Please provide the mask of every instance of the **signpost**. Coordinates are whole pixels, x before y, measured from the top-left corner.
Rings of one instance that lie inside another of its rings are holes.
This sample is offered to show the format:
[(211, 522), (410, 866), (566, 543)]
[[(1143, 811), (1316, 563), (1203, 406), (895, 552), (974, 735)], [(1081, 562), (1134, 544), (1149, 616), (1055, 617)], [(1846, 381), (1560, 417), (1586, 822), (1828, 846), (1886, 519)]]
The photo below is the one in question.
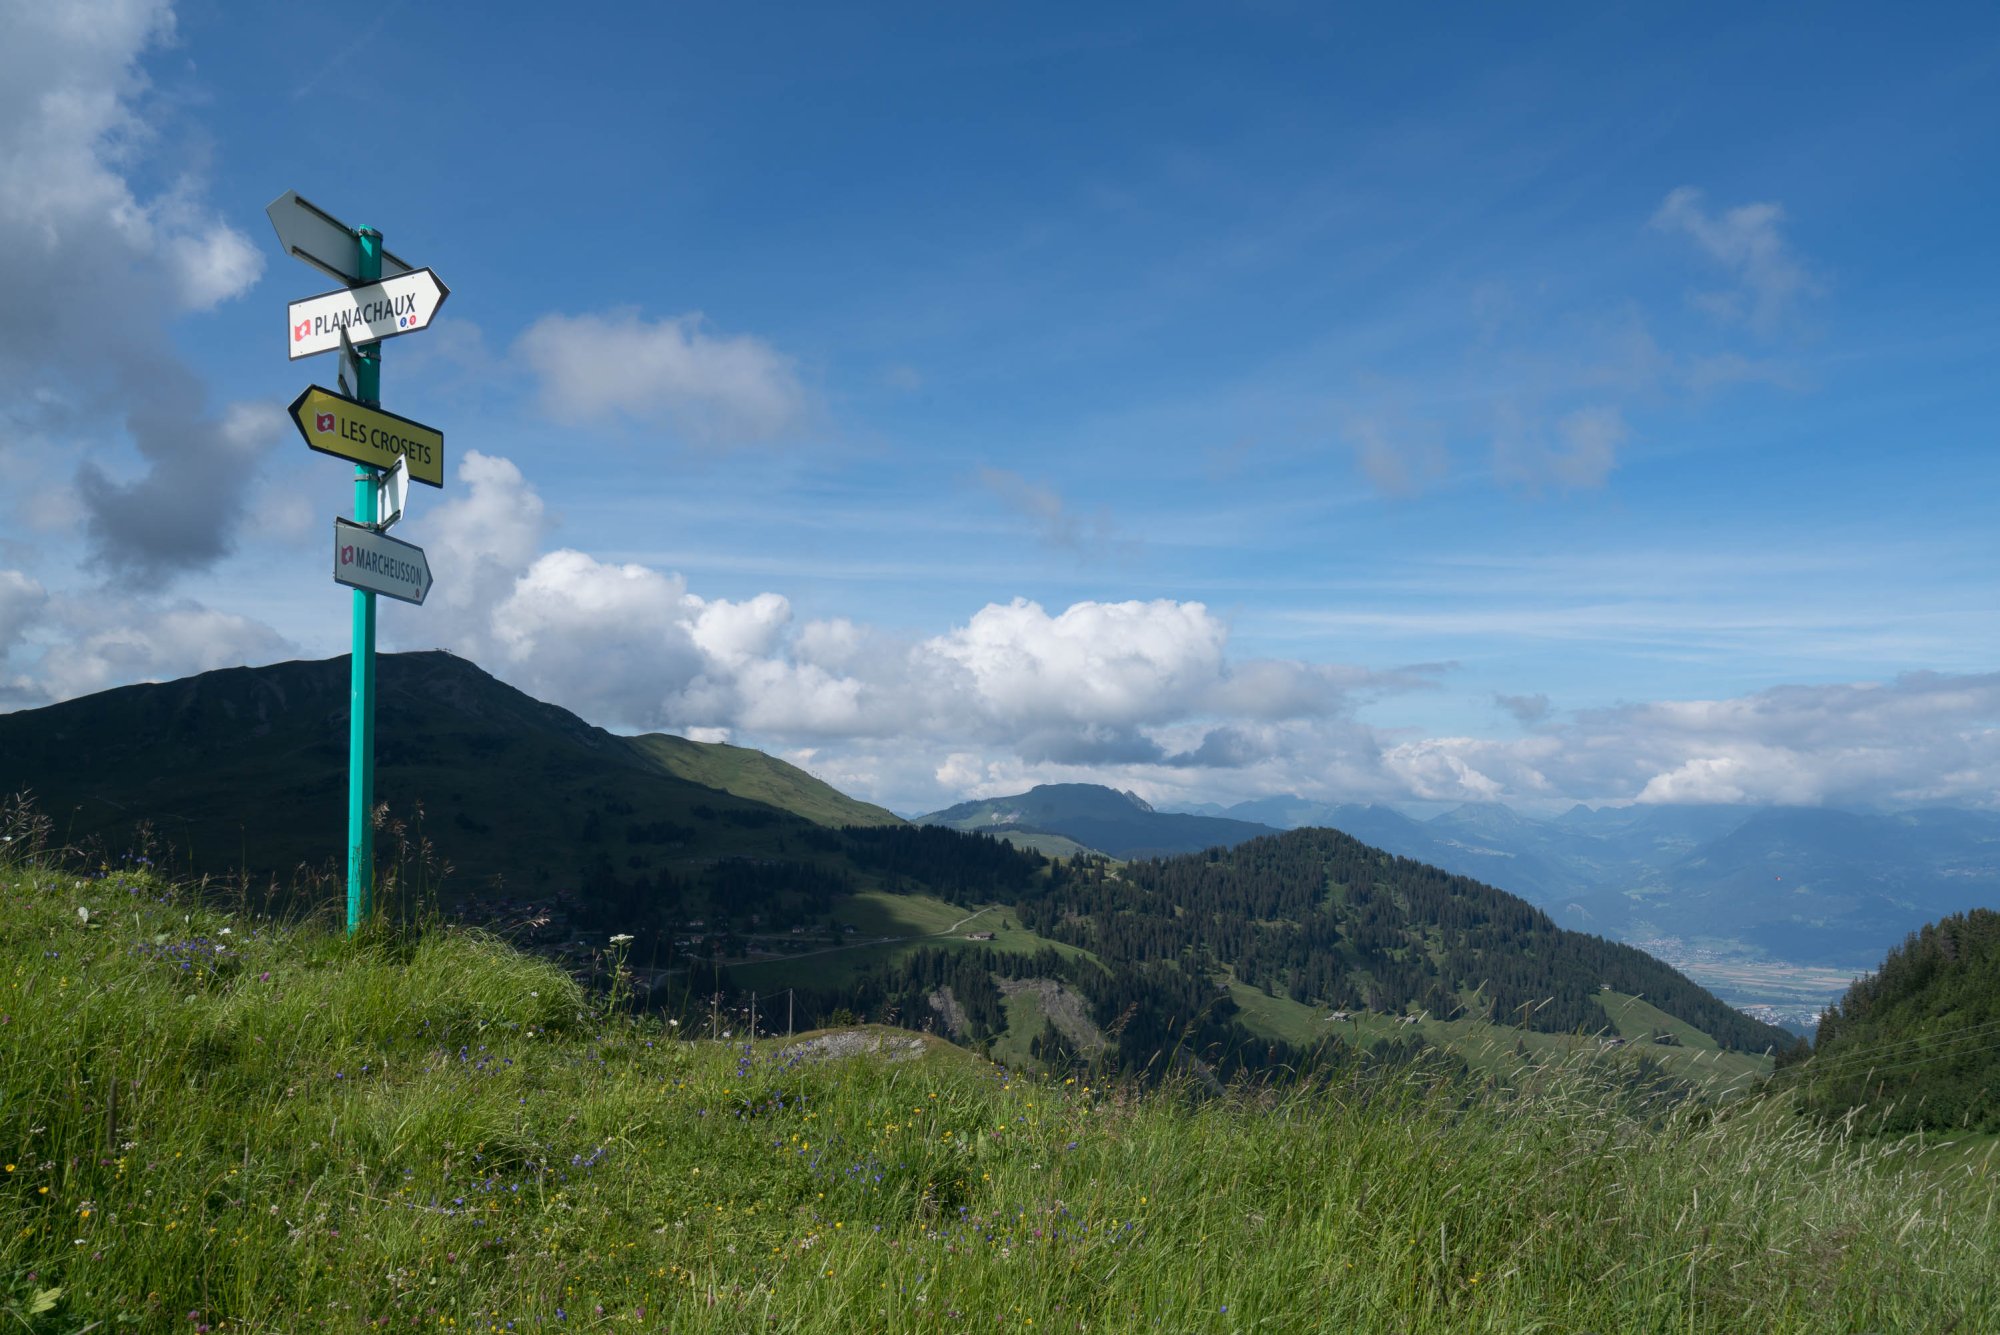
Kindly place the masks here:
[(425, 329), (450, 292), (428, 267), (385, 280), (344, 288), (289, 303), (290, 356), (293, 360), (341, 348), (344, 338), (357, 346)]
[(421, 605), (433, 581), (425, 553), (418, 546), (387, 536), (374, 528), (336, 517), (334, 521), (334, 577), (337, 583)]
[(443, 435), (438, 430), (313, 385), (301, 393), (288, 410), (302, 438), (310, 448), (378, 468), (391, 468), (399, 458), (407, 461), (411, 478), (435, 487), (443, 486)]
[[(267, 207), (267, 213), (286, 252), (344, 284), (356, 285), (369, 280), (363, 273), (359, 241), (355, 230), (299, 196), (296, 191), (289, 191)], [(413, 267), (378, 246), (379, 268), (375, 276), (409, 273)]]
[(379, 594), (421, 605), (432, 581), (423, 550), (382, 532), (401, 517), (409, 478), (443, 486), (443, 436), (439, 431), (380, 409), (380, 345), (383, 340), (427, 328), (449, 291), (430, 270), (416, 268), (383, 250), (379, 231), (350, 226), (289, 191), (266, 209), (285, 251), (346, 286), (288, 304), (290, 358), (341, 350), (340, 394), (312, 385), (291, 404), (292, 418), (309, 447), (355, 462), (354, 520), (335, 519), (334, 578), (353, 589), (347, 873), (347, 926), (351, 934), (371, 915), (374, 882), (373, 795), (376, 599)]

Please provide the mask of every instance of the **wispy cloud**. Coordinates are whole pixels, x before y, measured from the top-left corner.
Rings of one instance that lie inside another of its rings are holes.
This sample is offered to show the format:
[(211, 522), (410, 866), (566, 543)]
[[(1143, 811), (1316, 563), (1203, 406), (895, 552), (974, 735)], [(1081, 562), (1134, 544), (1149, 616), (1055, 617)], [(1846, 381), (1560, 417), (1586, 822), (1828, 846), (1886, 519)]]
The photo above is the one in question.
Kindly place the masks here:
[(1552, 422), (1538, 423), (1507, 413), (1507, 424), (1495, 437), (1495, 462), (1499, 474), (1534, 491), (1547, 487), (1570, 490), (1593, 489), (1603, 486), (1616, 466), (1618, 450), (1631, 433), (1619, 408), (1595, 405), (1570, 412)]
[(649, 321), (630, 309), (601, 314), (543, 316), (517, 339), (516, 353), (539, 378), (543, 408), (554, 418), (572, 423), (621, 419), (636, 427), (674, 432), (700, 443), (731, 444), (772, 441), (798, 429), (807, 415), (807, 396), (792, 359), (751, 334), (712, 334), (700, 313)]
[(1699, 308), (1725, 323), (1746, 325), (1761, 334), (1773, 334), (1793, 312), (1801, 300), (1817, 291), (1819, 284), (1793, 252), (1781, 232), (1785, 212), (1778, 203), (1758, 201), (1711, 213), (1705, 206), (1703, 191), (1684, 185), (1670, 192), (1652, 218), (1652, 227), (1691, 238), (1706, 258), (1732, 281), (1729, 287), (1697, 291), (1689, 298)]
[(1446, 476), (1450, 465), (1449, 453), (1436, 424), (1386, 419), (1375, 414), (1351, 417), (1343, 433), (1354, 453), (1358, 466), (1379, 491), (1391, 497), (1408, 497), (1423, 491)]
[(1111, 553), (1126, 554), (1133, 545), (1130, 540), (1120, 539), (1107, 511), (1101, 508), (1090, 514), (1079, 514), (1053, 487), (1043, 482), (1033, 482), (1013, 471), (983, 466), (977, 473), (978, 482), (1012, 510), (1035, 521), (1040, 539), (1046, 544), (1087, 557), (1101, 557)]

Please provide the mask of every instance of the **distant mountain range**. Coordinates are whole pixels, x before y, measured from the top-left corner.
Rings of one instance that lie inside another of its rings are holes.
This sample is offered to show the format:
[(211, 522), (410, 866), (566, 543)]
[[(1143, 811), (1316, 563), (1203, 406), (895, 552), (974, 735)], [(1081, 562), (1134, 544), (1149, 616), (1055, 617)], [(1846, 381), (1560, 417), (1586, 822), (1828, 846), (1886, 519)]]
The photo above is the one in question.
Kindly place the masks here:
[(1277, 827), (1241, 819), (1158, 811), (1134, 794), (1092, 784), (1050, 784), (1010, 797), (967, 802), (916, 818), (919, 823), (1002, 837), (1050, 853), (1063, 853), (1033, 836), (1054, 836), (1122, 860), (1168, 856), (1235, 844), (1278, 831)]
[(1966, 909), (2000, 903), (2000, 814), (1947, 808), (1884, 814), (1817, 808), (1649, 805), (1591, 809), (1580, 805), (1552, 819), (1530, 818), (1499, 804), (1468, 804), (1428, 820), (1415, 820), (1383, 806), (1321, 804), (1291, 796), (1197, 809), (1199, 814), (1284, 825), (1334, 827), (1376, 846), (1509, 890), (1547, 909), (1560, 923), (1629, 940), (1675, 937), (1687, 942), (1732, 942), (1794, 963), (1866, 967), (1894, 942), (1924, 923)]
[[(1915, 927), (1968, 909), (2000, 905), (2000, 813), (1939, 809), (1887, 814), (1816, 808), (1693, 806), (1576, 807), (1552, 819), (1531, 818), (1497, 804), (1469, 804), (1424, 821), (1375, 805), (1327, 805), (1289, 795), (1188, 811), (1158, 811), (1134, 795), (1091, 784), (1048, 784), (1018, 795), (960, 804), (919, 818), (923, 823), (1004, 837), (1050, 856), (1094, 849), (1128, 861), (1232, 846), (1286, 827), (1330, 826), (1373, 846), (1521, 895), (1565, 926), (1644, 944), (1688, 968), (1704, 950), (1833, 969), (1839, 987)], [(659, 734), (619, 737), (503, 684), (466, 660), (434, 652), (380, 657), (377, 795), (396, 819), (413, 824), (421, 803), (422, 831), (467, 890), (574, 882), (583, 854), (627, 883), (716, 859), (801, 856), (811, 829), (903, 823), (762, 752)], [(342, 658), (212, 672), (175, 682), (132, 686), (0, 717), (0, 794), (31, 789), (65, 841), (130, 850), (142, 821), (184, 871), (289, 875), (302, 865), (333, 869), (344, 850), (347, 665)], [(819, 851), (828, 875), (846, 874), (847, 853)]]

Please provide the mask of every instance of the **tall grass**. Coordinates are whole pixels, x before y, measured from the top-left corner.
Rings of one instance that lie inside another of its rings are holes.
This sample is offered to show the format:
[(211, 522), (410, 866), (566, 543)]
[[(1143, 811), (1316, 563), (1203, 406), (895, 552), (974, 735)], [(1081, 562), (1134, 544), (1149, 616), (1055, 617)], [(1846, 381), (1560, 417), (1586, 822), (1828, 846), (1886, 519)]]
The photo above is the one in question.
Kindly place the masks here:
[(144, 869), (121, 865), (88, 875), (16, 856), (0, 865), (0, 1326), (38, 1332), (467, 1330), (1660, 1331), (1993, 1330), (2000, 1301), (1993, 1156), (1925, 1155), (1800, 1121), (1774, 1101), (1637, 1107), (1585, 1065), (1524, 1074), (1507, 1097), (1479, 1097), (1408, 1068), (1283, 1091), (1141, 1093), (1013, 1076), (928, 1039), (917, 1050), (818, 1062), (768, 1043), (681, 1042), (671, 1025), (608, 1013), (554, 968), (471, 931), (381, 932), (358, 938), (206, 908)]

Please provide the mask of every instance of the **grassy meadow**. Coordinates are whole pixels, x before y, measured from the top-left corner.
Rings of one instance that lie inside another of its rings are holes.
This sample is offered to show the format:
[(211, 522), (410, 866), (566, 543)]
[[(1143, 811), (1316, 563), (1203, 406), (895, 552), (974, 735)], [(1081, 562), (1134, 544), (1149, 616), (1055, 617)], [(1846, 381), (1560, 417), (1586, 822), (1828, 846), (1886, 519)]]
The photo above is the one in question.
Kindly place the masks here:
[(37, 1332), (560, 1331), (1362, 1331), (1661, 1332), (1990, 1330), (2000, 1305), (1997, 1147), (1879, 1142), (1801, 1121), (1776, 1102), (1633, 1104), (1596, 1060), (1532, 1067), (1479, 1092), (1408, 1067), (1209, 1098), (1013, 1074), (928, 1038), (884, 1054), (818, 1059), (773, 1042), (699, 1039), (586, 994), (556, 969), (473, 931), (382, 929), (352, 940), (323, 924), (281, 925), (215, 907), (131, 863), (87, 872), (0, 854), (0, 1328)]

